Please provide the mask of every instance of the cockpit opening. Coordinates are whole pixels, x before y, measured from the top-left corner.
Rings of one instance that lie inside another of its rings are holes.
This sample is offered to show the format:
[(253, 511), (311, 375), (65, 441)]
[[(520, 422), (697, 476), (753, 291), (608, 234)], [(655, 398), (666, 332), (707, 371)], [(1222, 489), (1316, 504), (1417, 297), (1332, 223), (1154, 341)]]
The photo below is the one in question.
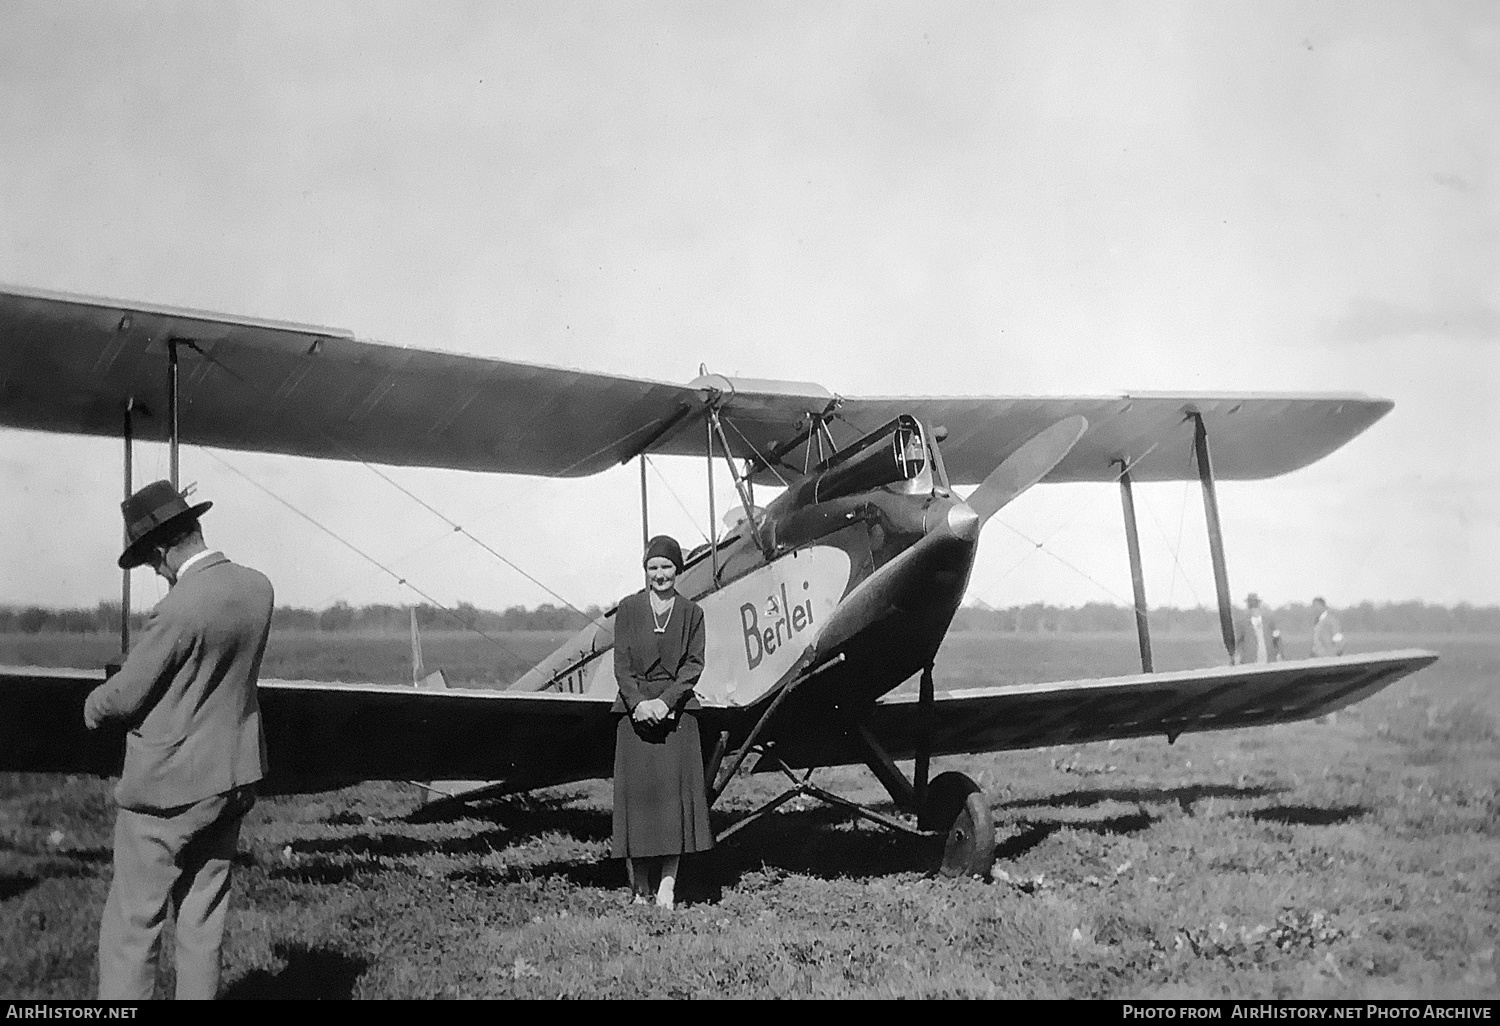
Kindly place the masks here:
[(914, 493), (931, 490), (933, 486), (930, 453), (921, 423), (909, 416), (901, 416), (846, 447), (814, 468), (806, 479), (795, 486), (796, 497), (791, 504), (798, 507), (884, 486), (894, 486), (901, 492)]

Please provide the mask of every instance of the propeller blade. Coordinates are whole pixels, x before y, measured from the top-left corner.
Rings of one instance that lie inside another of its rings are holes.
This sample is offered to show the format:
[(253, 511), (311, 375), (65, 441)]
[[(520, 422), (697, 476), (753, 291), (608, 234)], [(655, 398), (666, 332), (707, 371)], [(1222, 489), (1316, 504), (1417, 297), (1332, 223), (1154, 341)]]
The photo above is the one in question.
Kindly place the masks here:
[(1088, 428), (1088, 422), (1082, 415), (1075, 415), (1063, 419), (1037, 433), (994, 469), (966, 501), (979, 516), (981, 526), (996, 512), (1035, 484), (1061, 462)]

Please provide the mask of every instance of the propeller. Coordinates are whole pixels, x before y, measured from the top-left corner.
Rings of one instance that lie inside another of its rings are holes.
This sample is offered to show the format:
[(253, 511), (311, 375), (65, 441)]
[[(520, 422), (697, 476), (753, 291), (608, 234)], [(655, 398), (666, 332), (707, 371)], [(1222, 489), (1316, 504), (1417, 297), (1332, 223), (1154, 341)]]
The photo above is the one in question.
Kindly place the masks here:
[(968, 504), (978, 515), (981, 526), (996, 512), (1035, 484), (1065, 458), (1087, 429), (1088, 421), (1082, 415), (1073, 415), (1057, 422), (1034, 435), (994, 469), (967, 499)]

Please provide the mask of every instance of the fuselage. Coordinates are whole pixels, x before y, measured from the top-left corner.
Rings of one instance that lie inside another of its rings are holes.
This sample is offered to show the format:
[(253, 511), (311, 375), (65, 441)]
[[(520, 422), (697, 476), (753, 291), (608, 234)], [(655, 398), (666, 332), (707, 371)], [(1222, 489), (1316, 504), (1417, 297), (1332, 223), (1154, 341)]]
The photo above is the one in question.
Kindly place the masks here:
[[(962, 597), (975, 554), (980, 519), (943, 479), (936, 444), (916, 421), (902, 417), (843, 450), (794, 482), (764, 510), (751, 510), (712, 551), (706, 546), (690, 554), (678, 583), (679, 591), (703, 606), (707, 633), (706, 668), (696, 690), (703, 702), (744, 707), (766, 701), (789, 682), (819, 669), (795, 694), (796, 707), (836, 705), (856, 711), (931, 664)], [(612, 609), (516, 683), (515, 688), (614, 697)]]

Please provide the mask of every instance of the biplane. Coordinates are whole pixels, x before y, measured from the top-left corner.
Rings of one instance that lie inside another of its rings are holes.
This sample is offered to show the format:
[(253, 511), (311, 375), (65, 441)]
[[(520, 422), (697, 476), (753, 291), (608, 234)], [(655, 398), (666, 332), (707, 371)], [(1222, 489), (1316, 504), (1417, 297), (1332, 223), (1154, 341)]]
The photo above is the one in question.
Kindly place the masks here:
[[(8, 288), (0, 293), (0, 426), (124, 438), (128, 495), (131, 438), (166, 440), (175, 484), (178, 443), (336, 460), (573, 478), (663, 453), (729, 462), (740, 515), (720, 534), (709, 474), (710, 540), (690, 555), (678, 588), (705, 609), (708, 663), (698, 687), (709, 797), (716, 801), (740, 771), (785, 773), (787, 789), (724, 828), (726, 837), (800, 794), (834, 804), (894, 829), (932, 838), (946, 874), (984, 873), (994, 852), (992, 812), (972, 779), (953, 771), (928, 779), (933, 757), (1274, 724), (1319, 716), (1365, 697), (1437, 658), (1421, 650), (1232, 666), (1235, 639), (1214, 481), (1266, 479), (1302, 468), (1345, 444), (1389, 411), (1393, 403), (1359, 395), (1191, 395), (1144, 393), (1092, 398), (839, 396), (816, 384), (704, 375), (678, 384), (386, 345), (329, 329)], [(267, 790), (327, 790), (364, 780), (485, 781), (479, 791), (452, 788), (452, 801), (610, 776), (613, 744), (612, 609), (503, 690), (261, 680), (260, 695), (272, 766)], [(933, 663), (963, 596), (985, 521), (1030, 487), (1047, 482), (1119, 483), (1132, 573), (1143, 672), (1104, 679), (937, 690)], [(1131, 484), (1195, 478), (1201, 482), (1227, 666), (1154, 673)], [(108, 774), (118, 767), (121, 740), (85, 732), (81, 704), (105, 670), (0, 669), (0, 770)], [(865, 764), (890, 794), (896, 814), (855, 803), (813, 782), (815, 768)], [(780, 490), (762, 507), (755, 488)], [(915, 693), (892, 693), (915, 676)]]

